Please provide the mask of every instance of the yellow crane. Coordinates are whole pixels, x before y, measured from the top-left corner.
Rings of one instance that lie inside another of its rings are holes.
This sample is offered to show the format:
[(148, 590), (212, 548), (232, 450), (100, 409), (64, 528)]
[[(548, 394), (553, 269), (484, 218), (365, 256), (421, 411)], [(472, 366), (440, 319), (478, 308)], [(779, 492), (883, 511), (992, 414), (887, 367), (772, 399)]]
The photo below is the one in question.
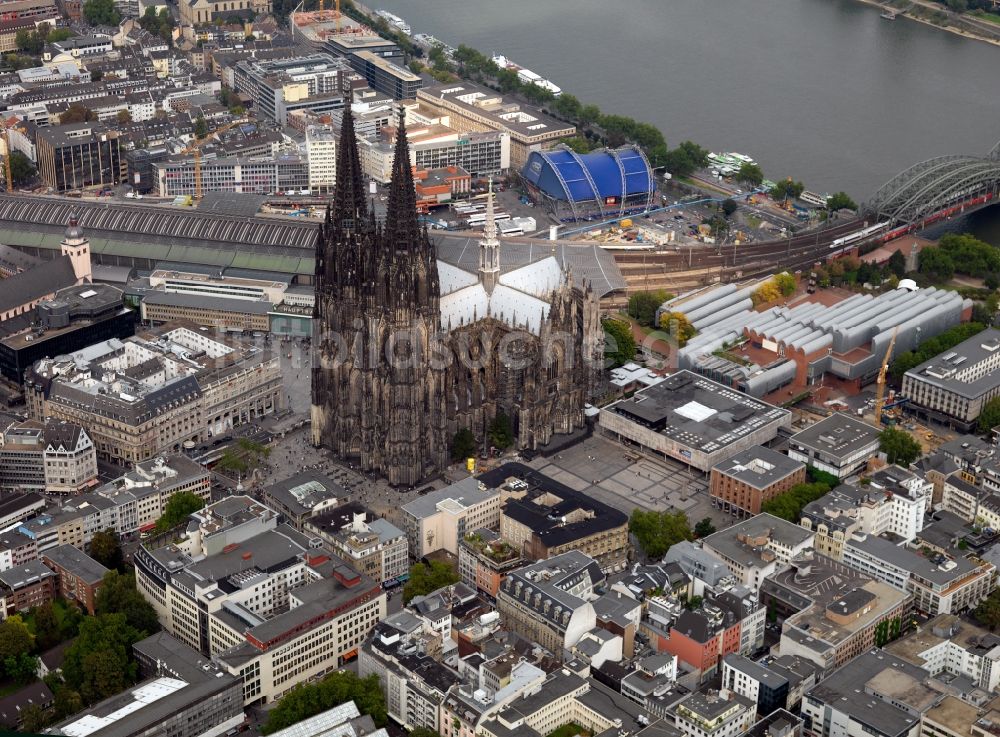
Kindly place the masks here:
[(14, 188), (12, 175), (11, 156), (12, 149), (10, 143), (9, 132), (12, 130), (22, 133), (26, 133), (25, 129), (20, 127), (8, 125), (7, 120), (5, 119), (0, 122), (2, 126), (2, 134), (5, 147), (4, 156), (5, 184), (7, 193), (14, 193)]
[[(336, 33), (340, 35), (341, 29), (341, 21), (340, 0), (335, 0)], [(318, 8), (321, 14), (325, 11), (325, 0), (318, 0)]]
[(200, 200), (202, 197), (201, 156), (201, 146), (215, 136), (225, 132), (247, 121), (242, 118), (226, 124), (207, 133), (204, 137), (200, 138), (195, 137), (194, 141), (181, 152), (182, 155), (193, 154), (194, 164), (195, 191), (194, 198)]
[(877, 426), (882, 424), (882, 413), (885, 402), (884, 399), (886, 378), (887, 370), (898, 331), (898, 327), (894, 331), (886, 352), (885, 356), (880, 368), (877, 380), (875, 406), (875, 418)]

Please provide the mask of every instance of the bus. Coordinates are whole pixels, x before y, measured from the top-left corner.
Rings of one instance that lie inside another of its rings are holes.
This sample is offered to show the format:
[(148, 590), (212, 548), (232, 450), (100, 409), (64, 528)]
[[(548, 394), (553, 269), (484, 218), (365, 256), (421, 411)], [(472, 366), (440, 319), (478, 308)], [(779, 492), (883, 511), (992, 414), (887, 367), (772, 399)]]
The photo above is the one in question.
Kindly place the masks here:
[[(485, 225), (486, 217), (486, 213), (477, 213), (470, 216), (468, 220), (468, 224), (473, 227)], [(503, 212), (496, 212), (494, 215), (495, 222), (509, 221), (511, 216), (507, 213)]]
[(499, 235), (507, 237), (518, 236), (525, 235), (522, 227), (512, 222), (505, 222), (499, 225)]

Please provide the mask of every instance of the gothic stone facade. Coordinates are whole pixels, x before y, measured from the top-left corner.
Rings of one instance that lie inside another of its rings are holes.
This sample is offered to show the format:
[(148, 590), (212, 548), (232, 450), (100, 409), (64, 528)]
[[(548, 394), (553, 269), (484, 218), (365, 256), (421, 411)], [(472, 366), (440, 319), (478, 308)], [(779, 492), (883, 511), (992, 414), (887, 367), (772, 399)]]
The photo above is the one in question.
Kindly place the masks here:
[(491, 216), (481, 243), (478, 274), (437, 260), (435, 246), (417, 220), (414, 190), (403, 121), (399, 126), (386, 220), (378, 223), (365, 198), (352, 117), (346, 109), (339, 145), (335, 198), (324, 227), (317, 258), (315, 326), (319, 360), (312, 375), (312, 429), (314, 445), (331, 448), (339, 457), (356, 461), (364, 471), (379, 473), (395, 485), (413, 485), (443, 469), (449, 461), (450, 445), (458, 428), (469, 428), (482, 444), (491, 421), (501, 409), (510, 418), (518, 448), (536, 448), (549, 442), (555, 433), (568, 433), (583, 425), (583, 407), (590, 397), (601, 368), (603, 338), (597, 298), (588, 284), (576, 285), (551, 257), (504, 272), (501, 268), (501, 248)]

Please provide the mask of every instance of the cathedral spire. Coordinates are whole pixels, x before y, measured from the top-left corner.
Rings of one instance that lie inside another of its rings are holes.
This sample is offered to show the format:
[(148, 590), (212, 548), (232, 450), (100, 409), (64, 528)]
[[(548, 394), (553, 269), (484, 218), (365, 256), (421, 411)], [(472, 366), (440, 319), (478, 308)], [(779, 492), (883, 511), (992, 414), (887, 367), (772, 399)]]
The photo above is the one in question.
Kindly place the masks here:
[(357, 146), (357, 142), (350, 99), (345, 101), (336, 162), (336, 181), (332, 217), (335, 227), (353, 230), (366, 226), (368, 219), (368, 212), (364, 184)]
[(387, 208), (385, 234), (387, 247), (392, 250), (412, 251), (422, 240), (417, 218), (415, 192), (405, 125), (405, 110), (401, 108), (396, 138), (391, 180)]
[(480, 247), (479, 260), (479, 279), (487, 293), (491, 294), (498, 281), (500, 272), (500, 245), (494, 211), (494, 197), (492, 187), (492, 179), (490, 177), (486, 208), (486, 214), (484, 230), (484, 237), (479, 243)]

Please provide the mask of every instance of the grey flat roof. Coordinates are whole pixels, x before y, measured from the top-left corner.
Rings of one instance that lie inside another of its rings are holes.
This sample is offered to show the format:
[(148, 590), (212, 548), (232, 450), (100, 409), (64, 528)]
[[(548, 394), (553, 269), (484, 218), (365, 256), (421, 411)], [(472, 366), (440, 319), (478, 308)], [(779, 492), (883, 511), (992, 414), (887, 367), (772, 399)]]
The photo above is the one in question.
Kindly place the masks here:
[(710, 550), (715, 550), (727, 557), (748, 565), (760, 564), (761, 559), (761, 551), (739, 541), (738, 536), (750, 538), (768, 537), (790, 547), (801, 545), (814, 534), (800, 526), (767, 513), (763, 513), (736, 523), (726, 529), (715, 533), (704, 539), (705, 546)]
[(0, 582), (13, 590), (19, 589), (50, 577), (55, 577), (55, 573), (40, 561), (36, 560), (0, 572)]
[(454, 483), (442, 489), (428, 493), (402, 506), (403, 511), (418, 519), (423, 519), (431, 516), (437, 512), (437, 505), (441, 502), (448, 500), (454, 500), (464, 506), (471, 506), (498, 495), (500, 491), (490, 488), (480, 489), (480, 481), (472, 476)]
[(988, 328), (939, 355), (906, 372), (906, 377), (930, 384), (969, 399), (974, 399), (1000, 384), (1000, 366), (980, 376), (967, 380), (962, 377), (962, 373), (968, 371), (974, 367), (1000, 350), (1000, 329)]
[(57, 565), (90, 584), (98, 583), (109, 570), (89, 556), (71, 545), (61, 545), (50, 549), (40, 554), (43, 558), (47, 558)]
[(862, 421), (842, 413), (836, 413), (795, 434), (788, 440), (792, 444), (798, 444), (838, 458), (844, 458), (857, 452), (872, 444), (878, 444), (880, 430)]
[(877, 650), (864, 653), (837, 670), (810, 690), (808, 694), (881, 734), (894, 736), (903, 734), (919, 723), (920, 718), (869, 693), (866, 688), (867, 684), (885, 671), (902, 674), (921, 682), (930, 675), (924, 670), (882, 651)]
[(786, 455), (762, 446), (755, 446), (713, 466), (713, 470), (729, 476), (757, 489), (763, 489), (805, 467), (802, 462), (791, 459)]
[(766, 403), (687, 370), (682, 370), (673, 374), (660, 383), (637, 391), (631, 399), (624, 399), (610, 405), (602, 412), (612, 412), (661, 434), (679, 445), (696, 449), (705, 453), (713, 453), (740, 440), (749, 434), (768, 425), (781, 422), (789, 416), (789, 411)]
[(857, 549), (936, 584), (945, 585), (967, 575), (977, 568), (960, 553), (949, 561), (955, 564), (950, 570), (945, 570), (933, 561), (906, 548), (898, 546), (887, 540), (873, 535), (854, 535), (846, 540), (846, 545)]
[(209, 296), (183, 293), (165, 292), (157, 290), (151, 290), (143, 295), (143, 302), (148, 304), (155, 305), (200, 308), (236, 313), (259, 314), (266, 314), (273, 308), (269, 301), (237, 299), (215, 296)]

